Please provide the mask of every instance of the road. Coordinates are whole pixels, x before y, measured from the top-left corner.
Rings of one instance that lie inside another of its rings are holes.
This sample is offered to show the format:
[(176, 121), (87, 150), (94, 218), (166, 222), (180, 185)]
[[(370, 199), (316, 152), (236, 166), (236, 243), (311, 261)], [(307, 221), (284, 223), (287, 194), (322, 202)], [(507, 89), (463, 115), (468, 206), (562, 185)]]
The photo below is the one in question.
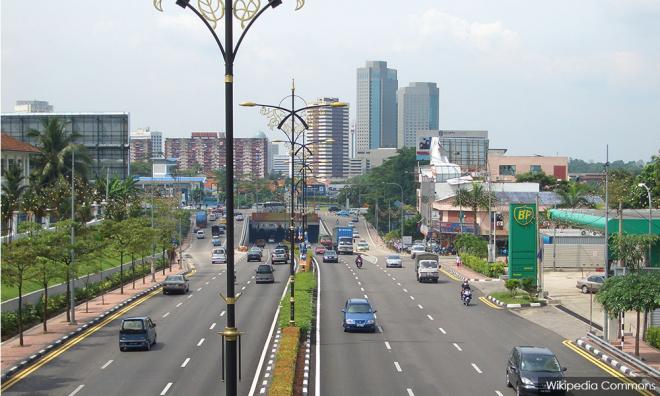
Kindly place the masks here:
[[(150, 315), (157, 325), (157, 343), (151, 351), (119, 352), (118, 345), (119, 319), (112, 322), (28, 376), (3, 393), (9, 395), (193, 395), (224, 394), (226, 385), (221, 381), (221, 336), (217, 335), (226, 325), (225, 304), (217, 294), (226, 291), (226, 265), (210, 265), (211, 239), (194, 240), (187, 252), (196, 266), (196, 273), (190, 277), (190, 293), (186, 295), (164, 295), (159, 292), (130, 311), (127, 316)], [(288, 267), (278, 265), (275, 273), (276, 283), (255, 285), (254, 278), (257, 262), (246, 263), (244, 252), (236, 256), (237, 270), (236, 292), (244, 293), (237, 304), (237, 327), (244, 332), (242, 343), (242, 360), (243, 376), (238, 389), (239, 395), (248, 393), (276, 309), (288, 277)], [(238, 245), (242, 223), (236, 222), (236, 245)]]
[[(555, 352), (561, 364), (568, 368), (568, 375), (579, 377), (608, 377), (609, 375), (564, 345), (565, 339), (555, 333), (528, 321), (508, 311), (489, 307), (475, 297), (472, 306), (466, 307), (458, 300), (459, 283), (442, 274), (438, 284), (416, 282), (412, 261), (405, 255), (403, 268), (385, 269), (385, 252), (375, 248), (361, 220), (358, 229), (362, 238), (368, 241), (371, 249), (362, 269), (356, 269), (353, 256), (340, 256), (340, 263), (321, 264), (320, 389), (322, 395), (364, 394), (456, 396), (465, 395), (505, 395), (516, 393), (505, 385), (505, 365), (511, 348), (516, 345), (546, 346)], [(344, 333), (341, 326), (342, 314), (340, 310), (346, 299), (352, 297), (367, 297), (377, 311), (377, 322), (381, 328), (375, 333)], [(330, 216), (325, 224), (334, 225), (336, 217)], [(346, 225), (348, 218), (340, 218), (340, 224)]]

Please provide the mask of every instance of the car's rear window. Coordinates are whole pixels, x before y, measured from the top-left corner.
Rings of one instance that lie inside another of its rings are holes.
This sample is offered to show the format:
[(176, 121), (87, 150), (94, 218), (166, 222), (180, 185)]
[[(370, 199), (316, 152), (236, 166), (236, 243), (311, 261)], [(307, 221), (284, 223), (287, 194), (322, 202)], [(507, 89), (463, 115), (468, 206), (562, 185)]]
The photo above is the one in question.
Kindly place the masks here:
[(268, 265), (260, 265), (257, 269), (257, 273), (272, 273), (272, 270), (270, 266)]
[(348, 308), (348, 312), (351, 313), (370, 313), (371, 309), (370, 305), (366, 304), (350, 304)]
[(395, 260), (399, 260), (400, 258), (400, 256), (396, 255), (391, 255), (386, 257), (388, 258), (387, 259)]
[(130, 332), (132, 331), (135, 332), (143, 331), (144, 330), (143, 321), (141, 320), (124, 320), (122, 324), (122, 329), (120, 330)]
[(275, 248), (275, 253), (278, 254), (285, 254), (286, 252), (286, 250), (282, 248), (277, 248), (276, 250)]
[(334, 255), (337, 253), (333, 250), (326, 250), (325, 253), (327, 255)]
[(169, 275), (171, 276), (166, 276), (168, 277), (164, 280), (167, 281), (183, 281), (183, 276), (179, 275)]

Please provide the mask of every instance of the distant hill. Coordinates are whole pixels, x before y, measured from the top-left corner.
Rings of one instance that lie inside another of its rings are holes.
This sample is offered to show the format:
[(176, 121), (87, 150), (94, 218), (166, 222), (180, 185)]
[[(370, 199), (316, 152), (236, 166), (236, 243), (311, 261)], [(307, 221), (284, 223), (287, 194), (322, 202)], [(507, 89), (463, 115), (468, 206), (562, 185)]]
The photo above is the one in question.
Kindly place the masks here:
[[(604, 162), (588, 162), (578, 159), (570, 158), (569, 160), (568, 169), (569, 173), (598, 173), (604, 171)], [(630, 161), (626, 162), (619, 160), (610, 162), (610, 169), (624, 169), (634, 174), (639, 174), (646, 163), (642, 160), (636, 161)]]

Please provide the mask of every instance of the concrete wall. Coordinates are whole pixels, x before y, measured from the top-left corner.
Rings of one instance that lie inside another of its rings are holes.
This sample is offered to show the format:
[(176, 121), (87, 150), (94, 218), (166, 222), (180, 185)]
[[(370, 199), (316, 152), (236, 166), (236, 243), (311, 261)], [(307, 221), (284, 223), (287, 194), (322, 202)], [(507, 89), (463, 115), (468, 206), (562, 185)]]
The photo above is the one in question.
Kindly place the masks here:
[(544, 267), (547, 272), (553, 269), (553, 261), (555, 263), (554, 267), (560, 270), (577, 270), (582, 269), (590, 271), (604, 267), (604, 247), (600, 244), (556, 244), (556, 256), (553, 260), (553, 244), (544, 244), (543, 249)]

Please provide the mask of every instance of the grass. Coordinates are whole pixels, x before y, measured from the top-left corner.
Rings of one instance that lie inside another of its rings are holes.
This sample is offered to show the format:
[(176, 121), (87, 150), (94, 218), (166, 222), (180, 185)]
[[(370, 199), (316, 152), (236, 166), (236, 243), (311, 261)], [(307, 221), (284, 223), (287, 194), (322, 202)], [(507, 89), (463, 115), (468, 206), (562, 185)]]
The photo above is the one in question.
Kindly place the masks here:
[(293, 394), (293, 390), (296, 370), (296, 364), (298, 353), (300, 334), (300, 328), (296, 327), (284, 327), (282, 330), (282, 335), (276, 356), (276, 360), (271, 385), (269, 389), (269, 394), (275, 396), (289, 396)]
[[(79, 264), (79, 276), (83, 277), (89, 272), (90, 274), (98, 271), (98, 262), (92, 262), (84, 260)], [(5, 301), (19, 296), (17, 287), (12, 287), (2, 284), (1, 297), (1, 301)], [(103, 259), (103, 270), (105, 270), (119, 266), (120, 262), (119, 254), (115, 255), (109, 255)], [(42, 289), (42, 284), (32, 281), (26, 281), (23, 286), (23, 295)], [(52, 279), (49, 285), (55, 285), (65, 281), (65, 277), (63, 276)], [(130, 262), (130, 255), (125, 255), (124, 260), (125, 270), (131, 266), (126, 267), (126, 262)], [(135, 261), (139, 261), (138, 257)]]
[[(314, 272), (298, 272), (295, 276), (295, 308), (294, 316), (296, 324), (301, 330), (306, 332), (310, 330), (312, 319), (312, 303), (311, 299), (313, 290), (316, 286), (316, 278)], [(289, 291), (280, 302), (279, 325), (282, 328), (289, 326), (290, 313), (289, 300), (290, 296)]]
[(521, 304), (537, 302), (539, 301), (535, 298), (523, 291), (518, 291), (516, 296), (511, 296), (511, 293), (507, 291), (496, 292), (490, 293), (490, 296), (506, 304)]

